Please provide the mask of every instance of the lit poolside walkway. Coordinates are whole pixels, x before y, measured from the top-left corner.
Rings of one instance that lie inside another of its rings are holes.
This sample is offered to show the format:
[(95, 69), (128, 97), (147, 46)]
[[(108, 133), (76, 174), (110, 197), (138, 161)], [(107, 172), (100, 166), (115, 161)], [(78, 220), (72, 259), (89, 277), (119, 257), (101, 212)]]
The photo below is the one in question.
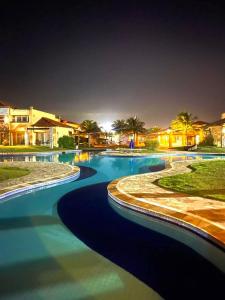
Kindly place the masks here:
[(171, 191), (162, 188), (153, 183), (156, 180), (165, 176), (170, 176), (192, 171), (187, 166), (191, 164), (190, 161), (184, 161), (172, 163), (172, 168), (164, 170), (159, 172), (130, 176), (113, 181), (108, 187), (109, 194), (111, 198), (123, 205), (131, 208), (163, 219), (168, 220), (188, 228), (219, 244), (221, 247), (225, 248), (225, 203), (221, 201), (212, 200), (204, 198)]

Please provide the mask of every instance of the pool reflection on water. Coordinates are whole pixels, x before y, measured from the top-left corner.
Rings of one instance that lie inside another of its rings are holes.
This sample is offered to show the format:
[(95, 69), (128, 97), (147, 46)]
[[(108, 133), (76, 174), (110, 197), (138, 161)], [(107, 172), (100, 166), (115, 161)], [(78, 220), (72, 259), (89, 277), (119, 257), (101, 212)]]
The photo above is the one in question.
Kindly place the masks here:
[[(141, 158), (102, 157), (90, 152), (79, 153), (59, 154), (49, 155), (1, 156), (0, 161), (11, 160), (53, 162), (58, 162), (81, 166), (88, 168), (90, 177), (83, 177), (79, 180), (59, 186), (30, 193), (10, 200), (1, 204), (0, 217), (1, 224), (0, 237), (1, 244), (0, 259), (0, 265), (3, 266), (1, 276), (4, 281), (9, 277), (8, 286), (1, 284), (0, 291), (5, 298), (12, 293), (15, 299), (24, 299), (25, 292), (27, 299), (36, 299), (43, 294), (47, 286), (51, 286), (51, 294), (54, 299), (71, 299), (64, 294), (67, 292), (78, 297), (83, 290), (79, 284), (83, 279), (86, 272), (102, 278), (106, 269), (114, 271), (123, 282), (119, 286), (121, 294), (112, 295), (106, 294), (104, 299), (124, 299), (124, 290), (130, 299), (146, 299), (151, 287), (141, 283), (138, 279), (96, 253), (86, 246), (85, 242), (65, 228), (56, 212), (57, 205), (64, 196), (77, 205), (83, 205), (87, 199), (82, 203), (81, 199), (69, 199), (69, 193), (81, 192), (82, 188), (86, 191), (95, 185), (106, 183), (123, 176), (160, 170), (164, 168), (167, 162), (178, 160), (193, 160), (213, 158), (212, 156), (192, 155), (171, 155), (159, 154)], [(121, 224), (126, 223), (126, 219), (130, 219), (133, 224), (128, 225), (138, 231), (135, 226), (141, 226), (156, 231), (152, 236), (160, 243), (161, 234), (165, 235), (169, 246), (170, 245), (169, 236), (186, 244), (205, 257), (207, 253), (215, 257), (216, 263), (220, 263), (220, 254), (206, 245), (198, 237), (186, 232), (182, 229), (172, 228), (167, 229), (165, 225), (155, 220), (121, 208), (109, 207), (107, 205), (107, 195), (101, 203), (103, 208), (107, 208), (107, 213), (113, 218), (117, 218), (116, 214), (121, 216), (118, 220)], [(91, 298), (94, 287), (92, 283), (87, 280), (85, 284), (85, 290), (90, 294), (83, 294), (83, 299)], [(88, 231), (92, 229), (84, 208), (80, 220)], [(106, 287), (115, 288), (113, 281), (101, 280), (95, 290)], [(39, 268), (45, 271), (46, 278), (40, 279)], [(153, 279), (157, 282), (157, 270), (154, 270)], [(81, 211), (72, 211), (74, 219), (77, 214), (81, 214)], [(105, 217), (104, 210), (99, 207), (100, 215)], [(86, 263), (92, 257), (93, 266)], [(59, 278), (63, 279), (61, 285), (56, 283)], [(75, 254), (82, 247), (82, 255)], [(89, 216), (93, 216), (92, 211), (88, 211)], [(173, 230), (177, 231), (176, 235), (172, 236)], [(221, 279), (218, 268), (217, 276)], [(66, 253), (70, 253), (72, 258), (68, 257)], [(189, 250), (184, 253), (188, 256)], [(94, 210), (98, 213), (98, 207)], [(157, 239), (157, 231), (160, 235)], [(161, 298), (157, 295), (155, 299)], [(37, 270), (33, 277), (34, 270)], [(94, 204), (98, 206), (98, 201)], [(210, 283), (210, 278), (206, 281)]]

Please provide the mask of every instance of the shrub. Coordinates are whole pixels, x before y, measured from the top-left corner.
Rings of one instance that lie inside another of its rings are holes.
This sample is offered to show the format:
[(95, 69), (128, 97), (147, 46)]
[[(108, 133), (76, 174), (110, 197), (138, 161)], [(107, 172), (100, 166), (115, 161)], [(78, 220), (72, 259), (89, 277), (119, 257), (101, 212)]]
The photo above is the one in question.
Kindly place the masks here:
[(208, 134), (205, 138), (199, 145), (202, 146), (214, 146), (214, 139), (212, 135), (213, 134)]
[(7, 146), (9, 145), (9, 141), (6, 139), (4, 139), (2, 143), (2, 145)]
[(70, 148), (74, 149), (75, 147), (74, 138), (70, 136), (62, 136), (64, 137), (60, 137), (58, 140), (58, 144), (60, 148)]
[(145, 147), (149, 150), (156, 150), (159, 146), (159, 142), (156, 140), (149, 140), (145, 142)]

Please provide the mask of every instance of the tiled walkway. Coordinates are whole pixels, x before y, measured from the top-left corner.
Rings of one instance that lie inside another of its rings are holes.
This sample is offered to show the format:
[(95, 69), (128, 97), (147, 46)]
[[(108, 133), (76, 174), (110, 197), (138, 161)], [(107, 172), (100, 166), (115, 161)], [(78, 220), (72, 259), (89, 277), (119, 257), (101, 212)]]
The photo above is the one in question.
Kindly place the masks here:
[[(145, 157), (151, 155), (152, 153), (133, 151), (132, 151), (128, 149), (123, 151), (113, 150), (107, 150), (99, 153), (97, 154), (103, 156), (118, 157)], [(154, 153), (157, 154), (157, 153), (158, 152)]]
[(167, 220), (190, 229), (217, 243), (225, 249), (225, 203), (221, 201), (212, 200), (200, 197), (180, 193), (167, 190), (156, 185), (154, 181), (162, 177), (189, 172), (191, 170), (186, 166), (190, 165), (190, 161), (174, 162), (171, 168), (158, 172), (131, 176), (116, 180), (109, 184), (108, 191), (111, 198), (124, 206)]
[(6, 162), (0, 163), (0, 167), (17, 167), (30, 170), (29, 174), (21, 177), (7, 180), (0, 182), (0, 200), (5, 198), (9, 193), (13, 193), (22, 189), (24, 190), (29, 189), (34, 186), (39, 184), (43, 186), (53, 182), (60, 181), (71, 176), (78, 176), (80, 171), (79, 167), (70, 166), (65, 164), (45, 162), (18, 162)]

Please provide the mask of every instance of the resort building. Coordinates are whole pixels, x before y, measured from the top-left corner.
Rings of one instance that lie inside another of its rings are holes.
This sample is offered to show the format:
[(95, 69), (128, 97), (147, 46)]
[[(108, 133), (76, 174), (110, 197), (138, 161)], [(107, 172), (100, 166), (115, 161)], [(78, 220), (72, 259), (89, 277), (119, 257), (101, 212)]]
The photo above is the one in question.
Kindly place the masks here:
[(170, 148), (197, 145), (203, 141), (207, 135), (212, 135), (215, 144), (219, 147), (225, 147), (225, 113), (221, 114), (221, 119), (215, 122), (208, 124), (207, 122), (199, 121), (194, 122), (191, 128), (187, 133), (183, 130), (169, 128), (156, 131), (149, 134), (145, 133), (136, 133), (135, 135), (131, 132), (124, 134), (101, 132), (92, 133), (88, 134), (80, 128), (80, 124), (72, 121), (64, 120), (54, 114), (46, 112), (30, 107), (26, 109), (16, 108), (4, 101), (0, 101), (0, 145), (40, 145), (52, 147), (58, 147), (58, 139), (63, 136), (73, 136), (76, 144), (88, 145), (88, 139), (93, 147), (102, 147), (114, 145), (128, 146), (132, 139), (135, 143), (135, 147), (145, 147), (145, 142), (153, 140), (158, 142), (161, 148)]
[(219, 147), (225, 147), (225, 113), (222, 113), (221, 115), (221, 119), (212, 123), (208, 124), (206, 128), (207, 132), (212, 135), (214, 142), (215, 145)]
[(130, 141), (133, 140), (135, 144), (135, 147), (143, 147), (145, 146), (146, 134), (140, 133), (134, 135), (133, 133), (126, 133), (128, 134), (117, 135), (117, 139), (120, 144), (123, 145), (129, 146)]
[(57, 147), (58, 147), (58, 139), (63, 136), (72, 136), (74, 132), (72, 127), (63, 123), (59, 120), (55, 120), (44, 117), (40, 119), (34, 124), (27, 128), (28, 135), (31, 139), (32, 140), (28, 139), (30, 145), (44, 145), (52, 147), (50, 148)]
[(61, 122), (60, 118), (53, 114), (36, 109), (32, 107), (25, 109), (15, 108), (5, 102), (0, 101), (0, 144), (7, 145), (47, 145), (52, 148), (58, 146), (58, 139), (65, 135), (69, 135), (69, 136), (74, 134), (74, 126), (69, 123)]
[(204, 140), (205, 132), (204, 130), (205, 126), (209, 123), (201, 121), (197, 121), (195, 122), (194, 122), (191, 130), (188, 130), (187, 135), (185, 131), (168, 128), (166, 129), (162, 129), (157, 132), (151, 133), (149, 136), (150, 140), (157, 140), (159, 144), (160, 147), (164, 148), (168, 148), (179, 147), (197, 145)]
[(70, 126), (73, 127), (74, 133), (73, 133), (75, 140), (75, 144), (78, 145), (87, 145), (88, 143), (88, 139), (90, 139), (90, 145), (94, 147), (97, 146), (105, 146), (107, 143), (110, 137), (109, 136), (107, 133), (102, 131), (94, 133), (89, 133), (89, 138), (88, 135), (85, 131), (81, 129), (80, 124), (75, 122), (65, 120), (61, 120), (62, 123)]

